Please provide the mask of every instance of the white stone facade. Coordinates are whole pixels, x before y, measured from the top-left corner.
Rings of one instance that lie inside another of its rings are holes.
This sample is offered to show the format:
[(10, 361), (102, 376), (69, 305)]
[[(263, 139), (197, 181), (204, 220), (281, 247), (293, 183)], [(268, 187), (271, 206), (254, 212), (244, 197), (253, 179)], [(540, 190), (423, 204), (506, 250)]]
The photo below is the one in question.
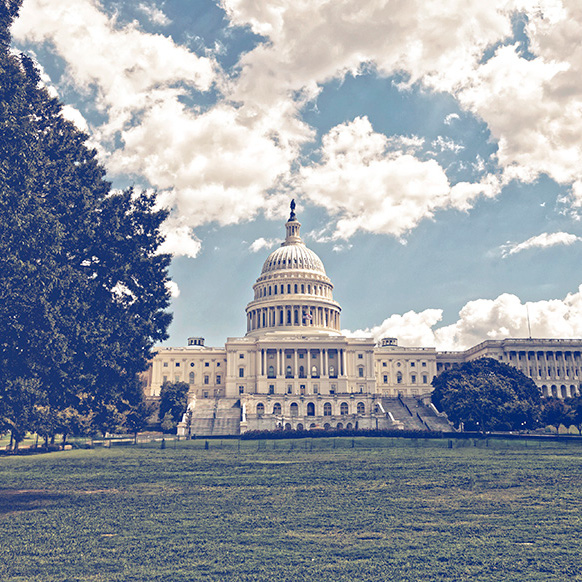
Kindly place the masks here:
[(243, 337), (228, 338), (224, 348), (205, 347), (203, 338), (190, 338), (186, 348), (158, 348), (147, 373), (145, 392), (149, 399), (158, 399), (163, 382), (183, 381), (189, 384), (189, 413), (179, 429), (183, 434), (194, 425), (198, 434), (236, 434), (250, 430), (334, 428), (393, 428), (399, 426), (386, 407), (389, 398), (426, 398), (432, 390), (431, 382), (435, 375), (459, 363), (487, 356), (515, 366), (534, 379), (546, 396), (566, 397), (579, 394), (582, 374), (582, 340), (509, 339), (484, 342), (464, 352), (438, 352), (433, 348), (399, 347), (395, 338), (386, 338), (376, 345), (372, 338), (362, 339), (347, 338), (340, 333), (340, 306), (333, 298), (333, 286), (319, 257), (305, 246), (300, 237), (300, 225), (293, 212), (286, 226), (286, 241), (268, 257), (253, 288), (255, 294), (246, 309), (247, 334)]

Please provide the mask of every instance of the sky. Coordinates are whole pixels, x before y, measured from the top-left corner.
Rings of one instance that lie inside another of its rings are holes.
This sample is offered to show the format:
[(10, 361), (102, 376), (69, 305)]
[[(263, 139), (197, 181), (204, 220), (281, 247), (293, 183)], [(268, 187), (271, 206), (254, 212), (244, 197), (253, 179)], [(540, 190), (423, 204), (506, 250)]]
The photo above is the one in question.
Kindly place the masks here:
[(164, 250), (174, 255), (171, 268), (174, 319), (165, 346), (185, 346), (189, 336), (206, 337), (206, 345), (223, 346), (227, 337), (241, 337), (246, 331), (245, 309), (266, 256), (283, 241), (290, 200), (294, 197), (305, 243), (322, 258), (342, 311), (342, 327), (347, 335), (399, 338), (400, 345), (459, 350), (487, 339), (510, 337), (582, 338), (582, 49), (582, 3), (576, 0), (193, 0), (25, 0), (12, 30), (14, 47), (34, 57), (42, 72), (43, 83), (65, 104), (64, 114), (88, 134), (115, 188), (135, 187), (157, 191), (159, 204), (169, 209)]

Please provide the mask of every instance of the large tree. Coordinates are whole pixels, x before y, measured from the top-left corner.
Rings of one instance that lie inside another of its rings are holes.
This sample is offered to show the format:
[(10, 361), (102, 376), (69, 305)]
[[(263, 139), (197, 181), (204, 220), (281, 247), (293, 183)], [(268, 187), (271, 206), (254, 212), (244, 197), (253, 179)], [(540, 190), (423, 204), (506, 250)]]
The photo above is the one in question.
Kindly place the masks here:
[(515, 430), (535, 428), (539, 422), (541, 392), (534, 382), (517, 369), (490, 358), (482, 358), (477, 360), (465, 363), (446, 371), (434, 378), (432, 400), (437, 407), (446, 412), (450, 420), (458, 427), (462, 422), (467, 430), (478, 430), (484, 432), (494, 430)]
[(88, 137), (62, 116), (62, 105), (44, 89), (33, 61), (10, 50), (8, 27), (17, 14), (21, 0), (0, 0), (0, 247), (0, 429), (10, 428), (19, 440), (34, 414), (30, 407), (42, 405), (45, 415), (74, 410), (85, 416), (114, 408), (122, 414), (137, 406), (141, 398), (138, 374), (144, 369), (154, 343), (167, 338), (169, 293), (166, 287), (170, 257), (157, 252), (162, 241), (159, 228), (167, 213), (155, 208), (155, 197), (130, 190), (123, 192), (113, 191), (93, 150), (86, 145)]

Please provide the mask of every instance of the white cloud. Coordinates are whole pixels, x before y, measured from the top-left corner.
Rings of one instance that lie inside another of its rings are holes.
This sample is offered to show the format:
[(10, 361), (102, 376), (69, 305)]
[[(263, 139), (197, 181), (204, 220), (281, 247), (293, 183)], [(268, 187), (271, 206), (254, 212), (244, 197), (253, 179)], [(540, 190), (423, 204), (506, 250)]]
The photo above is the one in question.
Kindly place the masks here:
[(322, 140), (321, 162), (301, 169), (298, 187), (311, 202), (327, 209), (329, 213), (338, 218), (334, 237), (348, 239), (358, 230), (400, 236), (415, 227), (422, 219), (432, 217), (436, 210), (447, 208), (466, 209), (477, 195), (491, 196), (497, 193), (498, 187), (493, 178), (489, 177), (479, 184), (460, 183), (452, 187), (443, 169), (435, 160), (422, 161), (400, 149), (390, 149), (391, 142), (382, 134), (374, 132), (367, 117), (360, 117), (351, 122), (335, 126)]
[(172, 298), (174, 299), (180, 296), (180, 289), (178, 285), (173, 281), (170, 280), (166, 282), (166, 287), (169, 291)]
[(202, 245), (199, 239), (195, 235), (191, 227), (174, 217), (170, 216), (162, 226), (161, 230), (165, 239), (159, 249), (159, 253), (167, 253), (179, 256), (183, 255), (193, 258), (197, 256), (201, 249)]
[(266, 239), (262, 237), (253, 241), (249, 247), (252, 253), (256, 253), (264, 249), (270, 249), (274, 246), (280, 242), (280, 241), (273, 239)]
[(441, 152), (446, 151), (450, 151), (456, 154), (463, 150), (464, 146), (444, 137), (439, 135), (436, 140), (432, 140), (431, 146)]
[[(212, 58), (200, 56), (164, 36), (146, 33), (134, 23), (123, 27), (103, 12), (98, 0), (25, 0), (13, 33), (16, 39), (50, 44), (67, 63), (66, 81), (89, 94), (96, 91), (98, 108), (107, 120), (92, 130), (110, 171), (146, 178), (151, 186), (172, 191), (169, 200), (188, 228), (213, 221), (223, 224), (248, 220), (261, 211), (274, 212), (275, 189), (284, 187), (298, 164), (301, 147), (314, 138), (314, 131), (301, 121), (301, 106), (318, 95), (324, 83), (350, 73), (356, 75), (364, 68), (382, 75), (404, 75), (403, 87), (419, 83), (432, 90), (452, 94), (462, 107), (486, 123), (499, 150), (488, 162), (498, 162), (504, 174), (501, 182), (490, 174), (480, 183), (451, 185), (438, 163), (416, 159), (423, 138), (398, 136), (388, 138), (371, 130), (357, 136), (355, 122), (337, 127), (325, 137), (322, 163), (304, 169), (295, 184), (309, 189), (308, 199), (327, 209), (337, 221), (335, 237), (347, 238), (360, 229), (400, 236), (443, 207), (470, 209), (478, 195), (495, 196), (509, 180), (532, 181), (544, 172), (561, 184), (570, 185), (573, 206), (582, 206), (582, 49), (582, 6), (578, 0), (396, 0), (240, 0), (221, 0), (232, 26), (246, 26), (266, 38), (239, 59), (240, 76), (226, 77)], [(217, 103), (204, 110), (183, 105), (183, 96), (215, 87), (221, 91)], [(523, 58), (520, 47), (510, 45), (515, 14), (523, 14), (532, 58)], [(168, 19), (151, 0), (142, 0), (137, 7), (154, 22), (165, 25)], [(460, 146), (442, 138), (433, 147), (456, 152)], [(343, 155), (341, 139), (351, 141), (356, 151)], [(453, 112), (443, 120), (449, 125), (460, 117)]]
[(419, 313), (410, 311), (402, 315), (395, 314), (386, 319), (379, 325), (369, 329), (359, 330), (352, 332), (348, 330), (342, 330), (342, 332), (349, 337), (368, 337), (372, 336), (376, 341), (386, 337), (396, 337), (400, 345), (405, 346), (417, 346), (430, 347), (435, 345), (435, 338), (433, 328), (442, 318), (442, 310), (438, 309), (428, 309)]
[(368, 329), (345, 333), (350, 336), (360, 337), (371, 336), (378, 341), (384, 337), (397, 337), (400, 345), (411, 347), (417, 346), (432, 347), (442, 350), (459, 350), (466, 349), (488, 339), (502, 339), (508, 337), (529, 337), (531, 328), (531, 337), (546, 338), (582, 338), (582, 285), (577, 292), (568, 294), (565, 298), (522, 303), (517, 296), (510, 294), (503, 294), (493, 300), (481, 299), (468, 302), (460, 311), (458, 321), (451, 325), (435, 328), (436, 324), (442, 319), (442, 309), (428, 309), (419, 313), (411, 311), (402, 315), (392, 315), (379, 325)]
[(157, 24), (163, 26), (167, 26), (171, 24), (171, 20), (167, 17), (165, 13), (153, 4), (146, 4), (145, 2), (141, 2), (138, 6), (138, 9), (147, 16), (152, 23)]
[[(408, 2), (388, 2), (384, 0), (321, 0), (313, 1), (279, 0), (275, 8), (270, 0), (221, 0), (233, 24), (250, 26), (256, 33), (267, 36), (269, 42), (258, 46), (241, 60), (242, 74), (236, 93), (243, 99), (267, 104), (302, 89), (314, 97), (323, 83), (373, 64), (380, 73), (388, 76), (403, 72), (408, 79), (401, 86), (410, 86), (417, 81), (436, 91), (450, 93), (458, 99), (462, 107), (486, 122), (499, 149), (496, 159), (505, 173), (504, 184), (513, 179), (532, 181), (544, 172), (559, 183), (571, 186), (574, 205), (582, 206), (582, 140), (582, 60), (582, 6), (578, 0), (447, 0), (412, 0)], [(512, 23), (517, 14), (523, 14), (532, 58), (524, 57), (520, 46), (507, 45), (512, 36)], [(459, 118), (459, 114), (450, 114), (444, 120), (448, 124)], [(496, 45), (500, 45), (489, 59), (483, 57)]]
[(543, 233), (530, 238), (520, 243), (509, 243), (502, 246), (501, 251), (504, 258), (523, 251), (535, 248), (539, 248), (543, 249), (559, 245), (564, 245), (568, 246), (582, 240), (582, 238), (575, 235), (563, 232), (558, 232), (556, 233)]

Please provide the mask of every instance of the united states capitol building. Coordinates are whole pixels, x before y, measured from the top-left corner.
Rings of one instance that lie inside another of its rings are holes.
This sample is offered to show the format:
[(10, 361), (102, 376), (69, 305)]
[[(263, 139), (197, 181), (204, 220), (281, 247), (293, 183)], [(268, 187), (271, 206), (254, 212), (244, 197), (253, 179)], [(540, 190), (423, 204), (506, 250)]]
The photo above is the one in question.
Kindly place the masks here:
[(518, 368), (536, 382), (544, 396), (566, 397), (579, 395), (582, 372), (582, 340), (542, 339), (487, 340), (463, 352), (444, 352), (428, 347), (400, 347), (396, 338), (384, 338), (378, 344), (371, 338), (349, 338), (340, 333), (340, 305), (333, 299), (333, 285), (319, 257), (302, 242), (293, 203), (290, 217), (286, 224), (286, 237), (282, 245), (268, 256), (253, 289), (253, 299), (246, 307), (246, 336), (227, 338), (225, 347), (205, 347), (203, 338), (190, 337), (186, 347), (157, 349), (147, 374), (145, 391), (148, 400), (158, 399), (163, 382), (185, 382), (189, 384), (188, 411), (178, 429), (180, 434), (231, 435), (253, 430), (368, 429), (388, 429), (445, 430), (449, 428), (446, 418), (430, 404), (431, 382), (434, 376), (455, 365), (482, 357), (491, 357)]

